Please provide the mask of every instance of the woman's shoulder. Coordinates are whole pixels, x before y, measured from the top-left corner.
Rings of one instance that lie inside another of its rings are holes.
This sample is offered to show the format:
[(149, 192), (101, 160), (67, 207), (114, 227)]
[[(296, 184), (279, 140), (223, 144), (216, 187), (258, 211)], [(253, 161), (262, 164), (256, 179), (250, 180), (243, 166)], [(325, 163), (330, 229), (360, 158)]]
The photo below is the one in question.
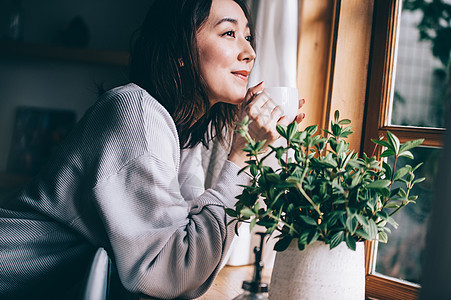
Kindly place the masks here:
[(138, 105), (145, 105), (149, 106), (149, 108), (167, 115), (170, 117), (169, 112), (152, 96), (144, 89), (134, 83), (131, 83), (124, 85), (113, 88), (106, 92), (100, 97), (99, 102), (128, 102), (127, 105), (129, 106), (122, 108), (133, 107), (133, 104)]
[(168, 149), (175, 148), (173, 152), (178, 152), (179, 139), (175, 123), (167, 110), (152, 96), (144, 89), (133, 83), (130, 83), (126, 85), (114, 88), (104, 93), (97, 103), (98, 106), (96, 115), (100, 118), (104, 119), (107, 124), (114, 127), (113, 134), (118, 134), (122, 132), (121, 136), (125, 136), (130, 140), (145, 140), (148, 151), (157, 152), (164, 156), (172, 152)]
[(127, 120), (132, 123), (140, 119), (145, 119), (147, 124), (151, 120), (160, 121), (161, 125), (165, 125), (170, 127), (175, 130), (175, 124), (169, 112), (152, 96), (144, 89), (133, 83), (132, 83), (114, 88), (102, 94), (95, 106), (105, 114), (116, 114), (123, 116), (128, 116)]

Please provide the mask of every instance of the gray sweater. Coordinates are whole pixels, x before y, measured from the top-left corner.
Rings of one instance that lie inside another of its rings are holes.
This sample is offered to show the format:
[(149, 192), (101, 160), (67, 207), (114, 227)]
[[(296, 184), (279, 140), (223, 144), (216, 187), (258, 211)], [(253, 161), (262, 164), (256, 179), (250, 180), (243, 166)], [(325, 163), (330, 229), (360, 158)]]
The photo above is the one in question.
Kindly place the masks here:
[(237, 176), (239, 167), (227, 160), (212, 189), (203, 190), (203, 175), (200, 159), (200, 148), (181, 151), (175, 124), (166, 109), (136, 84), (128, 84), (105, 93), (88, 111), (69, 136), (52, 160), (33, 181), (20, 191), (0, 202), (0, 296), (38, 295), (67, 289), (85, 272), (97, 247), (104, 247), (115, 263), (122, 283), (130, 291), (161, 298), (195, 298), (204, 293), (213, 281), (234, 235), (232, 226), (226, 227), (227, 220), (223, 207), (233, 207), (241, 188), (237, 185), (249, 183), (245, 174)]

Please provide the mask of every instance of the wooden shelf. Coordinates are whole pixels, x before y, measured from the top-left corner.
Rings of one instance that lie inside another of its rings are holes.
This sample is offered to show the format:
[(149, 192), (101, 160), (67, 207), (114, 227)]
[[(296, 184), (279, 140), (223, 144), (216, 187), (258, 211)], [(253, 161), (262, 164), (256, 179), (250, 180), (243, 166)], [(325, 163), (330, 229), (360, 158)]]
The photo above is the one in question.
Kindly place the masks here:
[(46, 45), (27, 43), (19, 43), (2, 41), (0, 44), (0, 52), (1, 56), (19, 57), (40, 58), (82, 62), (102, 64), (121, 66), (128, 66), (129, 53), (125, 51), (114, 51), (80, 48), (68, 47), (56, 45)]

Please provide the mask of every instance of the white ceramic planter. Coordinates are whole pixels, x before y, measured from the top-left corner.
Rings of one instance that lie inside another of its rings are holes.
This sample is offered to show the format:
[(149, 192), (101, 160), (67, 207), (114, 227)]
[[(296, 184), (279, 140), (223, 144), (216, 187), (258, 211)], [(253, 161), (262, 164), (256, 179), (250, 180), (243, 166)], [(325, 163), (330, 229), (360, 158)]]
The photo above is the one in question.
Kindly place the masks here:
[(330, 250), (328, 245), (323, 242), (318, 241), (308, 246), (303, 251), (299, 251), (294, 240), (290, 245), (287, 250), (277, 253), (272, 274), (269, 290), (269, 298), (272, 300), (339, 300), (363, 300), (365, 293), (364, 246), (363, 242), (358, 242), (356, 251), (350, 250), (344, 242), (334, 249)]

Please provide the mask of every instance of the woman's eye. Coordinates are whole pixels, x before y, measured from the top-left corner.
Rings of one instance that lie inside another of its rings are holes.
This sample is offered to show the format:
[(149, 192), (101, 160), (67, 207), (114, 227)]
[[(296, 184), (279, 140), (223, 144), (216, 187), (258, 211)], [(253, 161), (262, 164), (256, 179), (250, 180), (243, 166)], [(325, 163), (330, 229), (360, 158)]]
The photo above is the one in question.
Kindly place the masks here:
[(223, 36), (229, 36), (234, 38), (235, 36), (235, 32), (233, 31), (228, 31), (224, 33)]
[(252, 42), (254, 38), (252, 35), (248, 35), (250, 36), (246, 36), (245, 38), (248, 42)]

